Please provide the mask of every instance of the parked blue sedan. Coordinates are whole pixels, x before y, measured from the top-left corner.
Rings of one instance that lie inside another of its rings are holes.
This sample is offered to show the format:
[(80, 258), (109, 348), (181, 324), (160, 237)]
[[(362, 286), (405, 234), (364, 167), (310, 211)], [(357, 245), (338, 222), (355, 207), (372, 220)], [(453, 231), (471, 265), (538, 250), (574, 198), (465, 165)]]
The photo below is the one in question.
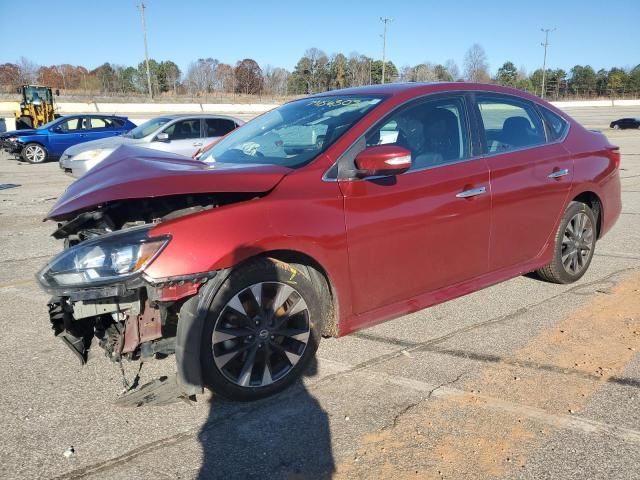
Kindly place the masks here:
[(120, 135), (136, 127), (136, 126), (125, 117), (108, 115), (85, 114), (64, 116), (35, 129), (11, 131), (0, 135), (0, 146), (8, 152), (19, 155), (26, 161), (30, 163), (39, 163), (60, 157), (67, 148), (82, 142)]

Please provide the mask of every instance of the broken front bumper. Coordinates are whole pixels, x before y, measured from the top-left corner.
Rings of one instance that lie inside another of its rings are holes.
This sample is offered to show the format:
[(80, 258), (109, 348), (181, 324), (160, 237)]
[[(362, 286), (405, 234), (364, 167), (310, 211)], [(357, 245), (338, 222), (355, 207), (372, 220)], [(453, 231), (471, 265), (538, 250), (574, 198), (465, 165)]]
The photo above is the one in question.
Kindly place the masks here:
[(176, 348), (176, 335), (181, 306), (190, 298), (197, 295), (202, 285), (216, 277), (216, 271), (191, 276), (152, 282), (141, 276), (128, 282), (94, 288), (66, 290), (51, 298), (48, 304), (50, 323), (55, 335), (61, 339), (83, 363), (87, 362), (94, 336), (107, 356), (113, 361), (129, 360), (173, 354)]

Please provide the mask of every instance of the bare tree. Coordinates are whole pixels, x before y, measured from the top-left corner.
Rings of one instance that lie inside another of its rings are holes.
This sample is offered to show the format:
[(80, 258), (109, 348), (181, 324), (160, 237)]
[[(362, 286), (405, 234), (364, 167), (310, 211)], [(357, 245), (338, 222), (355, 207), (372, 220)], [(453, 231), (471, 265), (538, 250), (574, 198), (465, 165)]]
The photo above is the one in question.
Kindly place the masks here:
[(224, 63), (220, 63), (217, 67), (215, 73), (215, 81), (216, 89), (226, 93), (233, 93), (235, 90), (235, 77), (234, 68), (230, 65)]
[(347, 64), (347, 72), (348, 84), (351, 86), (356, 86), (367, 85), (371, 83), (371, 73), (372, 59), (356, 52), (352, 52), (349, 57)]
[(191, 93), (209, 93), (215, 90), (215, 73), (219, 63), (217, 59), (208, 58), (204, 59), (201, 58), (196, 61), (191, 63), (188, 68), (185, 82), (188, 89)]
[(37, 82), (39, 66), (30, 60), (23, 56), (21, 56), (17, 65), (19, 73), (19, 79), (21, 84), (31, 84)]
[(434, 81), (438, 80), (434, 67), (431, 63), (426, 62), (418, 65), (414, 67), (414, 69), (412, 81), (421, 82)]
[(459, 81), (461, 77), (460, 75), (460, 71), (457, 64), (456, 63), (453, 59), (448, 59), (445, 63), (445, 68), (450, 75), (452, 77), (453, 81)]
[(282, 96), (287, 94), (288, 80), (290, 73), (285, 69), (268, 65), (263, 69), (263, 80), (265, 93), (270, 94), (275, 96), (278, 95)]
[(486, 54), (482, 46), (476, 43), (471, 46), (467, 52), (464, 59), (464, 75), (466, 80), (472, 82), (487, 82), (490, 80), (489, 67)]

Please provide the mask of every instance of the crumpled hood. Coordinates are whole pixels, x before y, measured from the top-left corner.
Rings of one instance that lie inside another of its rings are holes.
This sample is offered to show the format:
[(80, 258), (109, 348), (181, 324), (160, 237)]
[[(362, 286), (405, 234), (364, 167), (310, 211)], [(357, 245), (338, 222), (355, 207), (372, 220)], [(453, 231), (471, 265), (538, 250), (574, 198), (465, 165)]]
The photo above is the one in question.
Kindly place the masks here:
[(292, 170), (286, 167), (273, 165), (245, 164), (205, 163), (174, 154), (161, 152), (140, 147), (121, 146), (97, 166), (68, 187), (47, 215), (46, 219), (55, 220), (62, 220), (78, 213), (111, 201), (141, 198), (148, 198), (187, 194), (236, 192), (259, 193), (269, 191)]
[(43, 132), (39, 130), (35, 129), (22, 129), (24, 130), (19, 130), (9, 131), (2, 133), (0, 133), (0, 138), (16, 137), (23, 136), (28, 136), (38, 134), (42, 134)]
[(65, 155), (74, 156), (82, 152), (98, 149), (114, 149), (122, 145), (131, 145), (143, 143), (141, 140), (133, 139), (121, 136), (113, 136), (111, 137), (103, 138), (77, 144), (70, 147), (65, 150)]

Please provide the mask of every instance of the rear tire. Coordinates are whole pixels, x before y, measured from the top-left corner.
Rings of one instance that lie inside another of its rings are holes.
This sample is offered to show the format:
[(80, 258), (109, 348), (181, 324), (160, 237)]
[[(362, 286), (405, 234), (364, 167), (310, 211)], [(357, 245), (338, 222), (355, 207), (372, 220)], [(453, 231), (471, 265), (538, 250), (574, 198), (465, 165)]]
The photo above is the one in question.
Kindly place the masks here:
[(234, 270), (222, 285), (211, 303), (204, 328), (201, 342), (201, 367), (205, 385), (216, 393), (230, 400), (251, 401), (267, 397), (281, 391), (300, 377), (314, 356), (321, 338), (322, 314), (326, 309), (322, 305), (321, 295), (305, 272), (293, 265), (266, 258), (260, 258), (243, 265)]
[(564, 284), (573, 283), (582, 277), (589, 267), (594, 253), (597, 235), (595, 214), (585, 203), (571, 202), (567, 208), (558, 228), (555, 238), (555, 245), (552, 262), (536, 271), (537, 275), (544, 280), (555, 283)]
[(34, 164), (42, 163), (46, 161), (48, 155), (46, 149), (41, 145), (37, 143), (29, 143), (22, 149), (21, 154), (22, 158), (27, 162)]

